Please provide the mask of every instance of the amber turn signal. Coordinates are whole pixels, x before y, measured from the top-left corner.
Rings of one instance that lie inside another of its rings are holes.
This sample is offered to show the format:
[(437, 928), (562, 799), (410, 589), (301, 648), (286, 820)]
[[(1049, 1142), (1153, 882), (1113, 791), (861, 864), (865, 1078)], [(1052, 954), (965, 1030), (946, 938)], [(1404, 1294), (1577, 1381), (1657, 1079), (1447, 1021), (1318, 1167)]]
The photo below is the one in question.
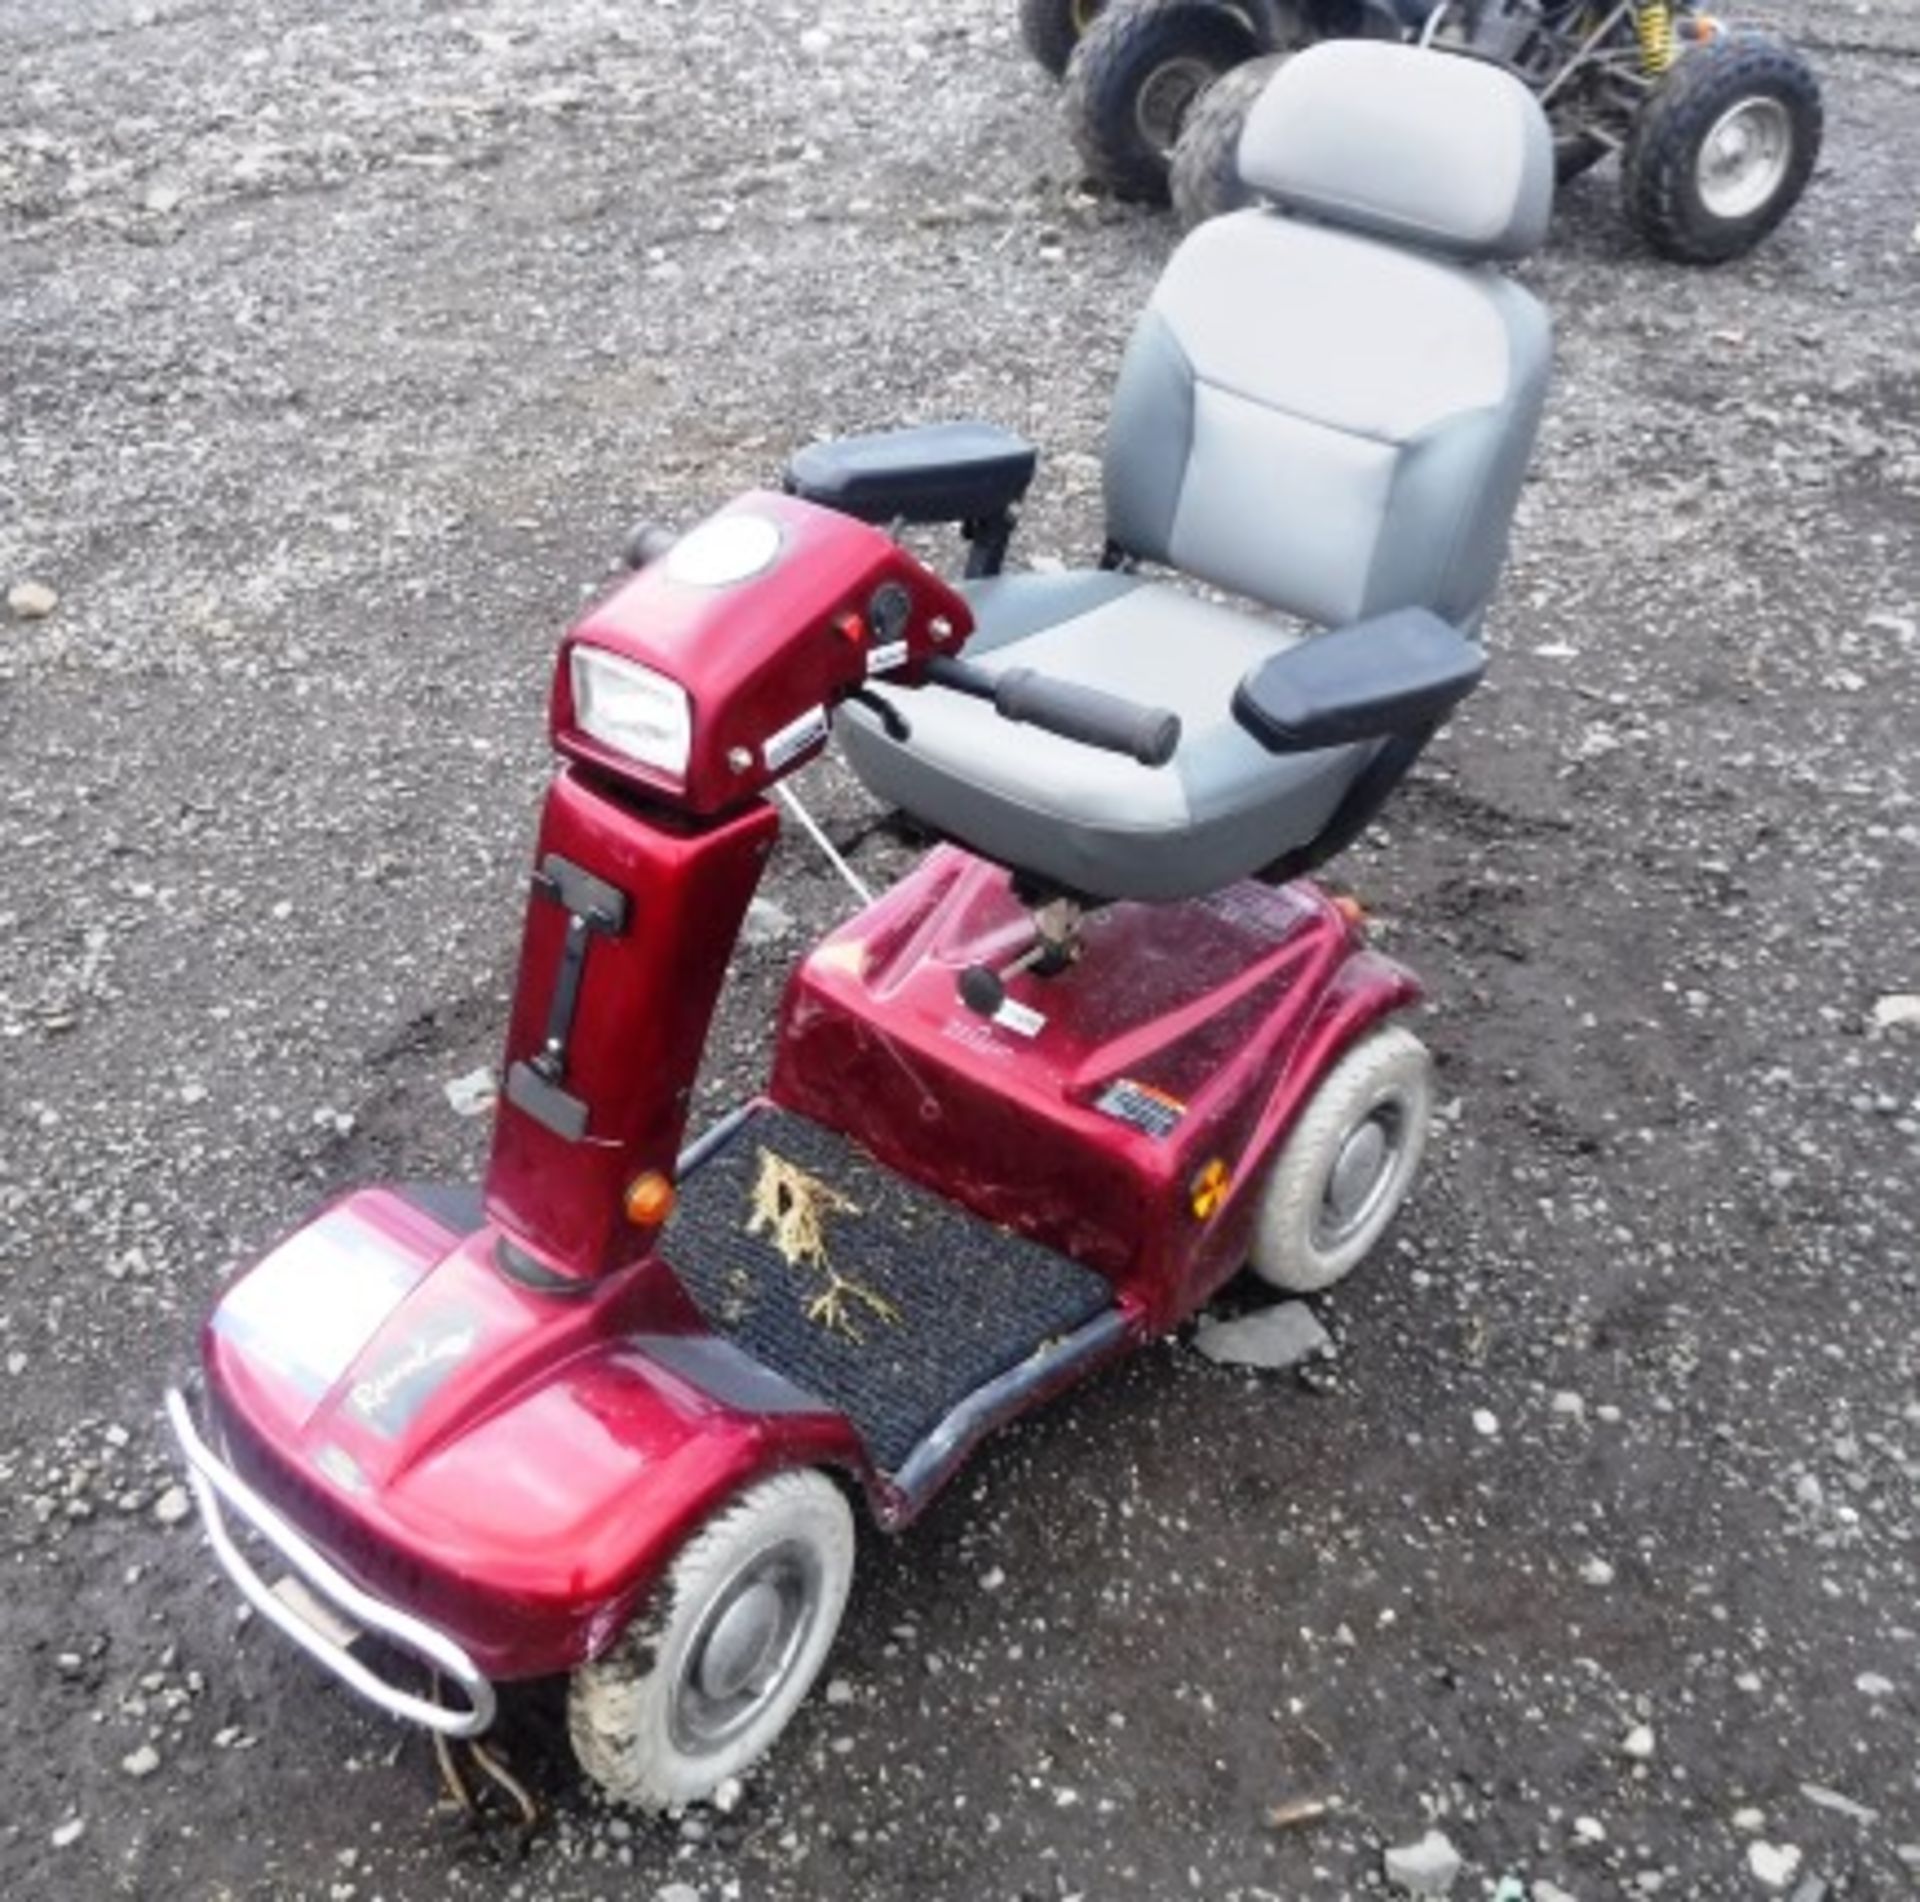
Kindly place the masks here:
[(1203, 1166), (1190, 1184), (1190, 1205), (1195, 1216), (1204, 1221), (1213, 1215), (1224, 1200), (1231, 1184), (1231, 1174), (1224, 1160), (1215, 1158)]
[(666, 1176), (656, 1171), (649, 1171), (638, 1176), (628, 1185), (624, 1199), (624, 1209), (628, 1221), (637, 1227), (656, 1227), (665, 1222), (672, 1212), (676, 1198), (675, 1188)]

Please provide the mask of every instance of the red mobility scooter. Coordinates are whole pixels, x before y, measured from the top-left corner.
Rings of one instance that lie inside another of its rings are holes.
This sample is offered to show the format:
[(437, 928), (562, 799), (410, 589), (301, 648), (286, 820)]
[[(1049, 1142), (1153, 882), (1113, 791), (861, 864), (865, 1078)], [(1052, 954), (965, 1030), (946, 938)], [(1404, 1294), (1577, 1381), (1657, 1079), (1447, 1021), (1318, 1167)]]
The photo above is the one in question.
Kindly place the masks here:
[[(1547, 379), (1547, 319), (1497, 267), (1542, 239), (1553, 170), (1548, 126), (1526, 89), (1494, 68), (1382, 43), (1293, 61), (1246, 146), (1269, 202), (1202, 228), (1172, 259), (1124, 359), (1108, 443), (1106, 561), (1081, 573), (998, 572), (1035, 454), (1003, 431), (963, 424), (820, 444), (795, 458), (783, 493), (749, 493), (653, 557), (565, 636), (550, 705), (558, 767), (542, 813), (490, 1164), (479, 1189), (404, 1184), (352, 1193), (298, 1230), (223, 1294), (205, 1330), (199, 1391), (167, 1402), (214, 1551), (258, 1612), (376, 1705), (446, 1736), (485, 1731), (502, 1681), (570, 1673), (570, 1729), (584, 1767), (616, 1796), (656, 1809), (704, 1798), (773, 1743), (827, 1656), (851, 1580), (854, 1504), (889, 1530), (911, 1522), (989, 1432), (1189, 1316), (1246, 1263), (1283, 1289), (1322, 1289), (1358, 1263), (1395, 1213), (1419, 1163), (1430, 1098), (1425, 1050), (1392, 1020), (1419, 990), (1304, 873), (1356, 835), (1484, 667), (1477, 629), (1498, 574)], [(724, 968), (777, 832), (770, 791), (820, 753), (834, 727), (859, 775), (944, 842), (804, 958), (786, 990), (767, 1091), (687, 1143), (687, 1108)], [(877, 524), (958, 521), (971, 541), (968, 580), (950, 586)], [(1205, 579), (1240, 606), (1141, 573), (1146, 561)]]

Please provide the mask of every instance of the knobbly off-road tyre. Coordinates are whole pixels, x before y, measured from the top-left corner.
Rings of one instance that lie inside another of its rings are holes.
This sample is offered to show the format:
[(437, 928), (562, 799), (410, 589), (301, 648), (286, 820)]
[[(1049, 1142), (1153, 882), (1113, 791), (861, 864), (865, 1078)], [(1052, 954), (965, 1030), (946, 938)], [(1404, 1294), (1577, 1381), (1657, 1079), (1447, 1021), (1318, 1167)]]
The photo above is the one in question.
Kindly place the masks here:
[(1018, 12), (1020, 37), (1033, 59), (1056, 80), (1063, 78), (1075, 46), (1104, 8), (1107, 0), (1020, 0)]
[(1067, 69), (1064, 104), (1075, 145), (1090, 178), (1118, 197), (1165, 204), (1172, 153), (1188, 110), (1212, 81), (1258, 55), (1264, 49), (1249, 19), (1215, 0), (1115, 0), (1099, 16), (1074, 51)]
[(1241, 178), (1237, 161), (1239, 139), (1252, 105), (1290, 54), (1278, 51), (1252, 59), (1224, 74), (1204, 92), (1189, 113), (1177, 141), (1169, 172), (1170, 199), (1182, 230), (1256, 202), (1259, 195)]
[(1743, 255), (1776, 227), (1798, 201), (1817, 162), (1825, 119), (1817, 80), (1802, 56), (1781, 41), (1759, 33), (1734, 33), (1685, 51), (1635, 118), (1622, 161), (1623, 200), (1628, 220), (1654, 250), (1677, 261), (1710, 265)]

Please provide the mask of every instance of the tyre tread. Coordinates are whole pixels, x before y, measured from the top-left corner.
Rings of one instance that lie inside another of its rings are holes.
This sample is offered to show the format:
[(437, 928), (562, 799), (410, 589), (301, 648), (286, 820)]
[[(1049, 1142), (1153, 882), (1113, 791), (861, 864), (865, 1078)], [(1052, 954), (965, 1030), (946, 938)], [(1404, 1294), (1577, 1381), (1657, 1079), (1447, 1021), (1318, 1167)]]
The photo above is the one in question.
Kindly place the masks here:
[[(1797, 202), (1817, 160), (1825, 121), (1817, 80), (1795, 49), (1767, 34), (1740, 33), (1685, 54), (1637, 116), (1622, 159), (1622, 195), (1628, 219), (1653, 250), (1678, 262), (1719, 263), (1747, 251), (1778, 225)], [(1740, 221), (1709, 220), (1688, 202), (1689, 148), (1727, 104), (1723, 94), (1737, 85), (1731, 74), (1750, 87), (1777, 91), (1795, 119), (1798, 143), (1786, 181), (1769, 204)]]
[(1251, 106), (1288, 55), (1270, 52), (1248, 61), (1223, 74), (1197, 101), (1181, 132), (1169, 173), (1170, 196), (1181, 229), (1191, 230), (1210, 219), (1254, 202), (1259, 195), (1239, 177), (1236, 146)]
[(1019, 0), (1018, 25), (1021, 39), (1031, 57), (1056, 80), (1063, 78), (1079, 36), (1073, 22), (1073, 0)]
[(1224, 74), (1262, 51), (1259, 38), (1247, 21), (1219, 0), (1119, 0), (1105, 8), (1076, 47), (1067, 68), (1063, 101), (1074, 143), (1089, 177), (1118, 196), (1156, 203), (1168, 202), (1167, 158), (1149, 150), (1137, 136), (1132, 116), (1137, 74), (1179, 51), (1197, 51), (1215, 61)]

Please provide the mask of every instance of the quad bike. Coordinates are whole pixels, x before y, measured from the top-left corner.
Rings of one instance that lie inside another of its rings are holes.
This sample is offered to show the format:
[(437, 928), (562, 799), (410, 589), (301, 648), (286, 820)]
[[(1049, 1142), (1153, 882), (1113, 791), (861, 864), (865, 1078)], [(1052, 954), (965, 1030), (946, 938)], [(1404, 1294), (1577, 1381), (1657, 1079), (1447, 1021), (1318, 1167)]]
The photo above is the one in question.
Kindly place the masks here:
[[(1615, 151), (1621, 155), (1623, 201), (1631, 224), (1655, 250), (1676, 260), (1711, 264), (1743, 254), (1783, 220), (1803, 191), (1818, 157), (1824, 120), (1817, 80), (1801, 55), (1775, 38), (1724, 25), (1692, 7), (1623, 0), (1393, 0), (1396, 31), (1443, 50), (1503, 65), (1536, 91), (1554, 128), (1557, 174), (1565, 182)], [(1119, 0), (1091, 28), (1074, 57), (1080, 78), (1069, 75), (1069, 107), (1077, 141), (1092, 173), (1120, 192), (1171, 197), (1186, 228), (1248, 199), (1235, 162), (1239, 133), (1263, 84), (1296, 40), (1268, 14), (1242, 15), (1212, 0)], [(1214, 85), (1203, 80), (1234, 33), (1252, 48)]]
[[(1541, 241), (1551, 201), (1549, 131), (1534, 99), (1499, 69), (1383, 44), (1359, 67), (1309, 51), (1277, 78), (1276, 98), (1341, 135), (1245, 142), (1249, 176), (1288, 204), (1205, 226), (1170, 261), (1121, 368), (1107, 447), (1107, 547), (1100, 566), (1050, 575), (1001, 572), (1036, 453), (988, 424), (956, 424), (820, 443), (687, 534), (636, 536), (637, 573), (588, 610), (559, 646), (548, 719), (559, 762), (540, 820), (490, 1158), (482, 1184), (366, 1187), (312, 1217), (221, 1294), (204, 1329), (198, 1389), (166, 1404), (215, 1556), (260, 1617), (378, 1707), (446, 1739), (477, 1739), (495, 1720), (501, 1681), (565, 1675), (578, 1757), (615, 1797), (658, 1810), (705, 1798), (771, 1746), (827, 1657), (850, 1588), (857, 1504), (885, 1530), (913, 1521), (991, 1432), (1193, 1315), (1244, 1263), (1279, 1288), (1313, 1293), (1354, 1269), (1395, 1216), (1420, 1164), (1431, 1095), (1426, 1050), (1401, 1021), (1418, 981), (1368, 944), (1361, 914), (1305, 877), (1364, 828), (1486, 665), (1479, 636), (1545, 396), (1547, 317), (1497, 266)], [(688, 1142), (689, 1106), (727, 962), (779, 829), (776, 799), (835, 734), (864, 783), (943, 842), (803, 957), (784, 994), (767, 1087)], [(935, 575), (882, 525), (958, 522), (972, 546), (962, 584)], [(1140, 570), (1149, 561), (1320, 626), (1312, 637)], [(1355, 168), (1347, 129), (1393, 162)]]

